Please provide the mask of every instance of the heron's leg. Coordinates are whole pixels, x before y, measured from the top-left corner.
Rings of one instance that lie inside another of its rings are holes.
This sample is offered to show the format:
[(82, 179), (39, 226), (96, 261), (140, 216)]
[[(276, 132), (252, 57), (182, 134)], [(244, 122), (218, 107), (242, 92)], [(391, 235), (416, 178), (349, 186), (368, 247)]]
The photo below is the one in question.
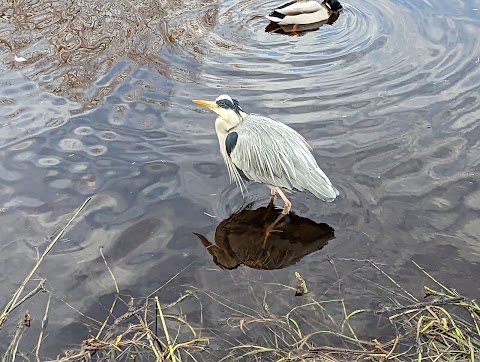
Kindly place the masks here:
[(276, 188), (272, 188), (272, 192), (274, 192), (278, 193), (284, 202), (285, 205), (283, 210), (281, 214), (277, 217), (275, 221), (266, 228), (265, 233), (263, 244), (263, 247), (265, 247), (266, 241), (268, 238), (271, 232), (278, 231), (280, 230), (275, 230), (275, 228), (282, 219), (286, 215), (290, 212), (291, 208), (291, 203), (287, 198), (284, 193), (279, 187), (274, 187)]
[(274, 200), (275, 200), (276, 192), (274, 189), (271, 189), (269, 205), (268, 204), (268, 208), (273, 208)]
[(291, 205), (291, 203), (288, 199), (284, 193), (281, 189), (277, 187), (277, 188), (274, 190), (278, 192), (284, 203), (284, 208), (282, 212), (283, 215), (287, 215), (291, 210), (292, 203)]
[(274, 191), (270, 196), (270, 202), (268, 203), (273, 204), (274, 200), (276, 195)]

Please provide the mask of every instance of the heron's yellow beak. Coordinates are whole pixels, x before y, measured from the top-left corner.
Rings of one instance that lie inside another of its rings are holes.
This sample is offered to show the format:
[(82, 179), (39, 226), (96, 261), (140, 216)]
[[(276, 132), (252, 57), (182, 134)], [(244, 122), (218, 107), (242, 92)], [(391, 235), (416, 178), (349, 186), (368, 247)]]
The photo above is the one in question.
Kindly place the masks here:
[(200, 105), (208, 108), (213, 110), (219, 107), (218, 106), (215, 102), (210, 101), (198, 100), (193, 100), (193, 102)]

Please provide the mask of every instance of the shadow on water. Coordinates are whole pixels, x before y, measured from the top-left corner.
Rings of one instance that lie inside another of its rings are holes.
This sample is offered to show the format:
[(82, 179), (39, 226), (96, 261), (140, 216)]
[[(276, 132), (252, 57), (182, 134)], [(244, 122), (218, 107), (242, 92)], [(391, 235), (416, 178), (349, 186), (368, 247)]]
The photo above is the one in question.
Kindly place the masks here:
[(270, 233), (264, 244), (265, 229), (274, 222), (280, 214), (281, 210), (270, 205), (254, 209), (252, 202), (223, 220), (217, 227), (215, 234), (215, 244), (210, 243), (205, 236), (195, 233), (212, 256), (214, 263), (222, 268), (231, 270), (243, 265), (256, 269), (272, 270), (285, 268), (295, 264), (307, 255), (320, 250), (334, 237), (334, 229), (325, 223), (317, 223), (311, 219), (299, 216), (292, 212), (284, 217), (278, 225), (275, 232)]

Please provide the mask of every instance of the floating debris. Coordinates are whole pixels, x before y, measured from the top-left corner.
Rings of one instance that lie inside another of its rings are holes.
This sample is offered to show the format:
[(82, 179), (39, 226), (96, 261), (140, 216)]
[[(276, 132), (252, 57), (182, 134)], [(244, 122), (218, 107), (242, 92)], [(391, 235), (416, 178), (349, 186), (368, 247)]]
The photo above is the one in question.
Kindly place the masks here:
[(17, 55), (15, 55), (14, 58), (16, 62), (25, 62), (27, 59), (23, 57), (17, 57)]
[(295, 296), (303, 296), (303, 295), (308, 293), (308, 289), (306, 285), (306, 283), (302, 276), (297, 272), (295, 272), (295, 276), (297, 280), (297, 287), (296, 291)]

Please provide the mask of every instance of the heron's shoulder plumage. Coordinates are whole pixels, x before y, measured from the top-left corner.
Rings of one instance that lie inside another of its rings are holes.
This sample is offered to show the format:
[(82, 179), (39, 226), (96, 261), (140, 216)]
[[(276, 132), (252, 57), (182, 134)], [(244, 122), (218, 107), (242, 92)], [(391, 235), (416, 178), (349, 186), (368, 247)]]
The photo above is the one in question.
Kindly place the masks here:
[(229, 133), (237, 133), (235, 146), (229, 155), (229, 160), (249, 179), (269, 185), (281, 187), (290, 190), (295, 189), (301, 191), (305, 189), (310, 191), (320, 198), (331, 202), (336, 196), (336, 191), (328, 178), (318, 165), (312, 154), (311, 149), (304, 137), (287, 125), (271, 118), (256, 114), (249, 114), (234, 128)]

